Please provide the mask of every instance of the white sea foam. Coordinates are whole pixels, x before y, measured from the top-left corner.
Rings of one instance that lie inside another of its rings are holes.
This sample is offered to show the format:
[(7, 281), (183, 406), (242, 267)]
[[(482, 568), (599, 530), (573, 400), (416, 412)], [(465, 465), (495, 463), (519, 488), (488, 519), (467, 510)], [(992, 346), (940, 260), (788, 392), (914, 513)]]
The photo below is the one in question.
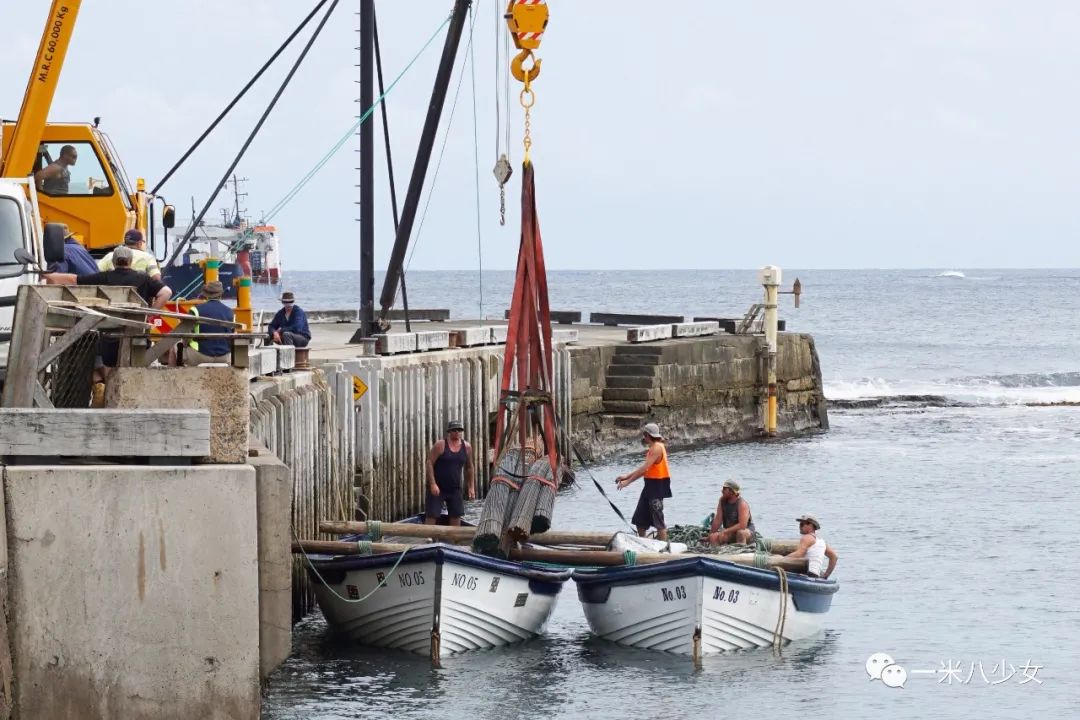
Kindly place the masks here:
[(935, 277), (948, 278), (956, 278), (961, 279), (965, 278), (965, 274), (961, 271), (953, 270), (948, 270), (940, 273)]
[(1080, 373), (1035, 373), (962, 378), (941, 381), (913, 380), (888, 380), (881, 378), (861, 378), (853, 380), (826, 380), (824, 389), (826, 397), (832, 400), (848, 401), (866, 399), (900, 399), (914, 403), (935, 404), (1009, 405), (1080, 402)]

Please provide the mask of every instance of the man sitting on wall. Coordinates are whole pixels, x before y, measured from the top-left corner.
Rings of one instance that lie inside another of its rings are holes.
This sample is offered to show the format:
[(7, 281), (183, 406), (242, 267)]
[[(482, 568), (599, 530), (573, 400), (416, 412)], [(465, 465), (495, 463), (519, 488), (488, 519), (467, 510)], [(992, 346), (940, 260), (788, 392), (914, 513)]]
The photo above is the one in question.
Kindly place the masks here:
[(269, 326), (269, 338), (274, 344), (287, 345), (304, 348), (310, 343), (311, 335), (304, 310), (295, 304), (293, 292), (284, 292), (281, 297), (283, 308), (276, 313)]

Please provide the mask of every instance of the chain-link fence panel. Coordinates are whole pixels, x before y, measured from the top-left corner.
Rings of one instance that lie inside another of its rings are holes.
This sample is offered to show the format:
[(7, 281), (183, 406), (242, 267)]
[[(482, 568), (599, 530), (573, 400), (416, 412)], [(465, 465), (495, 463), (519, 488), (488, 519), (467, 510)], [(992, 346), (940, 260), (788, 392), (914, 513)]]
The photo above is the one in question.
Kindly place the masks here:
[[(92, 331), (84, 334), (73, 345), (62, 352), (46, 370), (45, 388), (55, 408), (87, 408), (90, 404), (92, 393), (92, 381), (95, 361), (98, 356), (99, 334)], [(51, 342), (57, 342), (64, 335), (52, 337)]]

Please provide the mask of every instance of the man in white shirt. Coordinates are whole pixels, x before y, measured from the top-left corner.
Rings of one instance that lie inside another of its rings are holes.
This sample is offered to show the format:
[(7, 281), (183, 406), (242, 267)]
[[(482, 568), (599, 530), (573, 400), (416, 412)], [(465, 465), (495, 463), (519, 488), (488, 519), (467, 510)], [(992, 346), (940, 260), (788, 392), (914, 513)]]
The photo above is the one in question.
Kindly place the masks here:
[[(806, 557), (808, 561), (808, 575), (816, 578), (827, 579), (836, 567), (838, 557), (836, 552), (826, 544), (824, 540), (817, 537), (816, 533), (821, 527), (819, 521), (812, 515), (806, 514), (797, 518), (800, 530), (799, 547), (794, 551), (786, 556), (790, 558), (797, 558)], [(829, 561), (825, 568), (826, 557)]]

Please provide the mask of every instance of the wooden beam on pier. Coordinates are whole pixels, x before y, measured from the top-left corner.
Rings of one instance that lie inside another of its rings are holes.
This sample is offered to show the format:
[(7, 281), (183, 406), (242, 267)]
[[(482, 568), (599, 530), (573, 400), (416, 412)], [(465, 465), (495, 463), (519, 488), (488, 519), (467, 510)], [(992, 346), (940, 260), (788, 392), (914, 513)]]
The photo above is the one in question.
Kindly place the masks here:
[[(419, 537), (459, 544), (469, 544), (472, 540), (477, 528), (462, 526), (428, 525), (413, 523), (395, 523), (385, 522), (380, 524), (380, 530), (383, 537)], [(528, 538), (529, 543), (545, 545), (583, 545), (608, 546), (617, 531), (557, 530), (549, 530), (542, 533), (531, 534)], [(368, 522), (354, 521), (324, 521), (319, 523), (319, 532), (329, 534), (369, 534), (372, 526)], [(776, 539), (765, 539), (766, 546), (770, 548), (771, 552), (783, 555), (795, 551), (798, 546), (798, 540)]]
[[(511, 548), (510, 560), (543, 562), (567, 566), (603, 567), (626, 565), (626, 554), (622, 552), (601, 550), (567, 550), (528, 548)], [(753, 567), (757, 561), (754, 553), (745, 553), (726, 555), (708, 555), (687, 553), (679, 554), (639, 552), (634, 557), (636, 564), (652, 564), (694, 557), (705, 557)], [(360, 545), (356, 542), (299, 540), (292, 543), (292, 553), (339, 555), (357, 555), (361, 553)], [(779, 568), (793, 572), (807, 572), (807, 558), (789, 558), (779, 555), (769, 555), (764, 559), (765, 568)], [(371, 553), (400, 553), (414, 546), (394, 543), (371, 543)], [(431, 528), (439, 526), (424, 526)]]
[(139, 409), (78, 409), (0, 408), (0, 456), (147, 457), (164, 457), (181, 458), (204, 457), (210, 455), (210, 416), (207, 410)]
[(630, 325), (638, 326), (680, 323), (684, 321), (684, 316), (663, 315), (628, 314), (594, 312), (590, 314), (590, 322), (594, 324), (602, 324), (607, 326)]

